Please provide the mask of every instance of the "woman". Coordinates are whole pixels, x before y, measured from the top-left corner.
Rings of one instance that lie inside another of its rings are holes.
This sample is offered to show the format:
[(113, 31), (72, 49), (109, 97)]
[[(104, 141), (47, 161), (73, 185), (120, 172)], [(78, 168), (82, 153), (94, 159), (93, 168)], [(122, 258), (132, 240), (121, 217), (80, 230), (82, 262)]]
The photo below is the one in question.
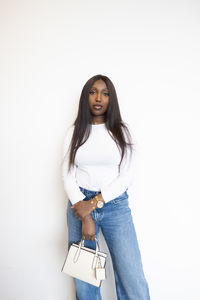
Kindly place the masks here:
[[(118, 300), (150, 300), (148, 285), (144, 275), (139, 247), (128, 201), (128, 196), (127, 191), (132, 182), (133, 174), (133, 146), (130, 131), (121, 118), (116, 92), (113, 84), (108, 77), (101, 75), (96, 75), (89, 79), (84, 86), (81, 95), (79, 105), (78, 114), (74, 123), (69, 129), (65, 139), (64, 154), (65, 154), (62, 172), (64, 187), (69, 199), (67, 210), (68, 236), (68, 248), (73, 243), (79, 243), (82, 237), (85, 241), (84, 246), (95, 249), (96, 244), (94, 239), (98, 237), (100, 226), (109, 249), (112, 261), (115, 279), (117, 296)], [(80, 280), (74, 279), (76, 290), (76, 294), (77, 300), (101, 300), (100, 288), (94, 286)]]

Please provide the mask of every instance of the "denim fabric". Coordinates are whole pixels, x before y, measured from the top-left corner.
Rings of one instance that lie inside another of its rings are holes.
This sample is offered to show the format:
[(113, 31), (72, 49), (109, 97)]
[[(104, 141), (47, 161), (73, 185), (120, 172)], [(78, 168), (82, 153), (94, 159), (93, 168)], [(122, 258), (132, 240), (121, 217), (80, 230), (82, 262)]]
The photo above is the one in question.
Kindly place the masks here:
[[(118, 300), (150, 300), (149, 289), (143, 270), (142, 261), (135, 229), (132, 218), (131, 211), (129, 207), (127, 191), (126, 191), (116, 198), (104, 204), (103, 209), (96, 208), (91, 214), (92, 217), (96, 225), (96, 236), (98, 239), (99, 229), (100, 226), (109, 249), (112, 261), (115, 280), (116, 291)], [(74, 214), (71, 208), (71, 203), (69, 199), (67, 210), (68, 238), (68, 249), (72, 243), (79, 243), (82, 236), (81, 223)], [(76, 300), (101, 300), (100, 288), (94, 286), (74, 278), (74, 281), (76, 289)], [(83, 200), (88, 200), (98, 194), (100, 192), (94, 191), (90, 191), (83, 188), (79, 187), (82, 193), (86, 196)], [(95, 241), (85, 240), (85, 246), (90, 248), (95, 249)]]

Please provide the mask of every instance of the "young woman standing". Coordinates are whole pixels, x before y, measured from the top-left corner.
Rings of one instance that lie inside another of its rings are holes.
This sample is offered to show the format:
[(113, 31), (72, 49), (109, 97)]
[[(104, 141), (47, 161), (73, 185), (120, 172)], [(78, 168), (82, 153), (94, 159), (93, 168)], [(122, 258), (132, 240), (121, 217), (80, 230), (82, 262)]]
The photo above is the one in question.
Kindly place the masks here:
[[(82, 238), (85, 240), (84, 246), (95, 249), (96, 243), (94, 239), (98, 237), (100, 227), (110, 252), (115, 279), (116, 291), (118, 300), (150, 300), (148, 284), (144, 275), (140, 251), (129, 205), (129, 199), (127, 191), (133, 180), (133, 145), (130, 131), (127, 125), (122, 121), (116, 92), (113, 83), (108, 77), (101, 75), (96, 75), (89, 79), (84, 86), (80, 97), (78, 113), (75, 121), (68, 131), (65, 139), (64, 150), (65, 155), (62, 170), (64, 188), (69, 198), (67, 210), (68, 238), (68, 248), (73, 243), (79, 243)], [(94, 286), (75, 278), (74, 279), (77, 300), (101, 300), (100, 288)]]

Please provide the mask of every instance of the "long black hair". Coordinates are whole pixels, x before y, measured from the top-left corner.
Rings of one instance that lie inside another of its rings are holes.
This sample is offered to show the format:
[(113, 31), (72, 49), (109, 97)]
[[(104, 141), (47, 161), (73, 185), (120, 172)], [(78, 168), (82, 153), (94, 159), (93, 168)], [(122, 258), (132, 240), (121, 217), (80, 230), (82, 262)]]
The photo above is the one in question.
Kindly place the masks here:
[(119, 167), (120, 168), (121, 163), (126, 152), (128, 147), (130, 147), (131, 153), (132, 156), (132, 142), (131, 135), (128, 128), (123, 120), (122, 120), (119, 107), (116, 91), (114, 86), (111, 80), (106, 76), (99, 74), (90, 78), (85, 84), (82, 90), (79, 102), (78, 114), (73, 124), (74, 125), (74, 129), (70, 145), (70, 150), (68, 166), (68, 170), (70, 170), (70, 167), (74, 165), (75, 157), (77, 151), (79, 147), (85, 143), (88, 138), (90, 134), (92, 121), (92, 116), (90, 111), (89, 102), (89, 93), (92, 86), (96, 81), (100, 79), (104, 81), (106, 85), (109, 92), (109, 102), (107, 110), (105, 114), (105, 125), (109, 133), (121, 151), (121, 158), (120, 162)]

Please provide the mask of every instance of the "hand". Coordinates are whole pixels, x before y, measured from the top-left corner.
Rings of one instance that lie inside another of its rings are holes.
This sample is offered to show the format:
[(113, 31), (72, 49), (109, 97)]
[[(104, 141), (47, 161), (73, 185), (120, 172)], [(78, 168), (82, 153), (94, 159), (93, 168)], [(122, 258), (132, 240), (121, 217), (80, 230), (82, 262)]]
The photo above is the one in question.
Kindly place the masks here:
[(91, 240), (93, 241), (95, 239), (96, 235), (96, 226), (90, 214), (89, 216), (87, 216), (83, 219), (82, 224), (82, 238), (85, 239)]
[[(71, 207), (73, 211), (77, 217), (78, 219), (83, 220), (83, 218), (89, 215), (97, 206), (97, 201), (94, 197), (89, 200), (82, 200), (78, 202), (71, 206)], [(101, 193), (100, 193), (97, 195), (100, 200), (104, 201), (104, 200)]]
[[(96, 201), (95, 201), (92, 199), (88, 200), (83, 200), (78, 202), (71, 206), (72, 209), (74, 213), (78, 219), (83, 220), (85, 217), (90, 215), (91, 211), (95, 208), (96, 208)], [(92, 200), (92, 204), (91, 202)]]

